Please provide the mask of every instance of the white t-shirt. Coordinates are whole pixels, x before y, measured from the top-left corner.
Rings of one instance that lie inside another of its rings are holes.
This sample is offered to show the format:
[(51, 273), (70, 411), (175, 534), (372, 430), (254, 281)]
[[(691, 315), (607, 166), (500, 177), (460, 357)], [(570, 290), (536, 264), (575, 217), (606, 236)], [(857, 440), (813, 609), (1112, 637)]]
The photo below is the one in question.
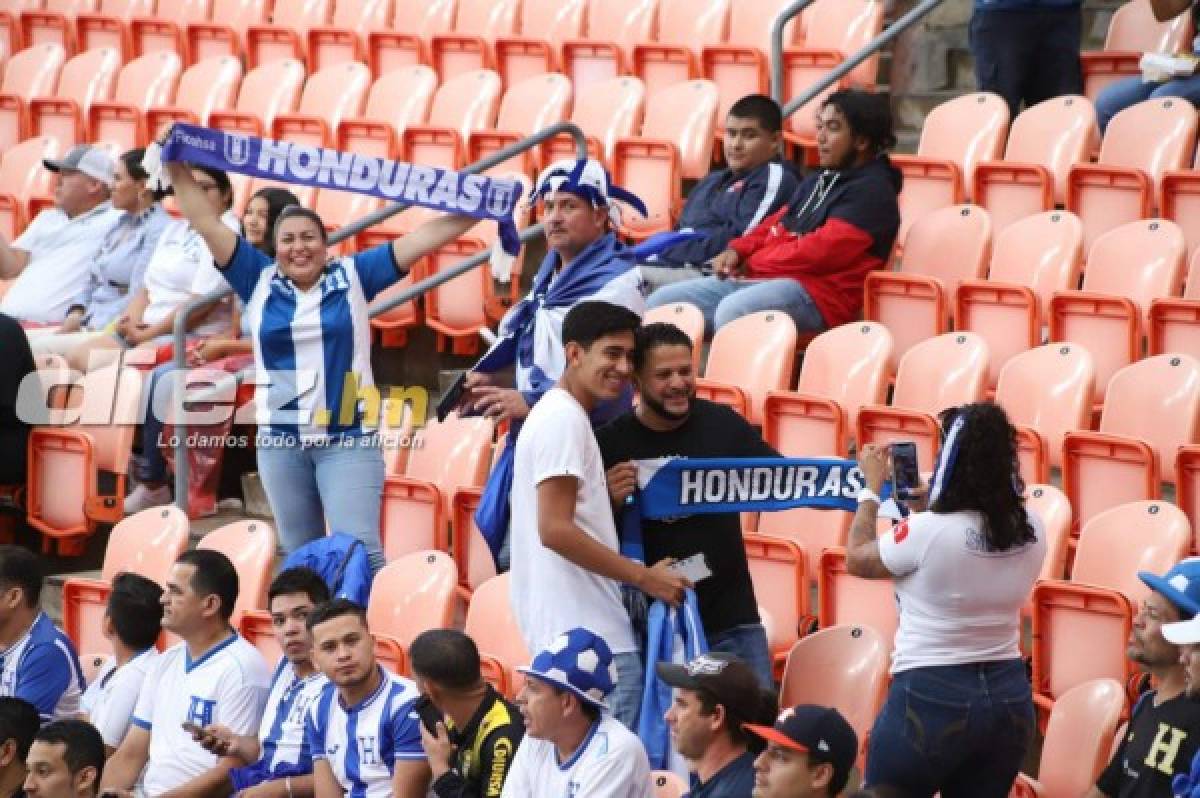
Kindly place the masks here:
[[(213, 258), (202, 236), (185, 220), (179, 219), (168, 224), (160, 237), (145, 271), (144, 285), (148, 293), (148, 303), (143, 313), (143, 323), (152, 325), (161, 322), (180, 306), (192, 298), (228, 286), (214, 264)], [(229, 313), (227, 307), (219, 307), (213, 310), (192, 333), (200, 335), (219, 333), (229, 325)], [(230, 211), (221, 216), (222, 222), (236, 233), (241, 229), (236, 216)]]
[(544, 394), (531, 411), (519, 434), (514, 455), (511, 519), (512, 604), (515, 617), (529, 652), (541, 651), (561, 633), (582, 625), (605, 639), (614, 654), (637, 651), (628, 615), (622, 603), (619, 583), (579, 567), (543, 545), (538, 531), (537, 486), (552, 477), (571, 476), (579, 481), (574, 522), (599, 543), (617, 552), (619, 546), (605, 479), (602, 457), (586, 411), (567, 391), (555, 387)]
[(155, 666), (159, 653), (153, 647), (137, 655), (123, 666), (117, 667), (115, 659), (110, 659), (99, 672), (84, 694), (82, 700), (82, 708), (91, 724), (99, 731), (106, 745), (117, 749), (127, 733), (144, 682), (148, 674)]
[(228, 727), (237, 735), (257, 735), (271, 680), (271, 672), (259, 652), (235, 633), (195, 661), (189, 656), (186, 643), (177, 644), (161, 654), (146, 680), (134, 713), (132, 723), (151, 732), (149, 759), (142, 778), (142, 786), (146, 795), (160, 795), (194, 778), (214, 766), (218, 758), (203, 749), (182, 726), (185, 721), (205, 726), (215, 723)]
[(1019, 657), (1019, 614), (1038, 576), (1046, 551), (1045, 531), (1040, 519), (1031, 511), (1029, 515), (1037, 540), (1002, 552), (987, 551), (981, 515), (971, 512), (943, 514), (916, 512), (879, 538), (879, 551), (883, 564), (893, 576), (900, 611), (891, 671), (897, 673), (915, 668), (1015, 659)]
[(71, 219), (59, 208), (43, 210), (12, 243), (12, 247), (29, 253), (30, 259), (23, 271), (13, 282), (0, 301), (0, 311), (21, 321), (61, 323), (87, 277), (92, 261), (97, 254), (108, 232), (122, 216), (122, 212), (105, 202), (90, 210)]
[(604, 713), (576, 752), (565, 762), (560, 763), (555, 745), (551, 742), (526, 736), (517, 750), (500, 798), (648, 798), (652, 797), (651, 772), (645, 749), (637, 738), (610, 714)]

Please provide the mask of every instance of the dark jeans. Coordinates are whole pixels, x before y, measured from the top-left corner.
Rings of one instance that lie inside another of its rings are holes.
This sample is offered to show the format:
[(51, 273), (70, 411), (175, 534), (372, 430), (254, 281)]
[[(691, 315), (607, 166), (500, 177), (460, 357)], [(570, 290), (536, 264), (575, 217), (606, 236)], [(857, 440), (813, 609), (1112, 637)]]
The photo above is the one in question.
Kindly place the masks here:
[(919, 668), (895, 675), (883, 710), (877, 719), (870, 736), (865, 782), (871, 786), (890, 786), (909, 798), (927, 798), (940, 790), (941, 798), (1007, 798), (1035, 728), (1031, 689), (1022, 660), (1016, 659), (989, 663)]
[[(167, 460), (160, 448), (160, 440), (164, 427), (164, 420), (169, 404), (173, 382), (168, 376), (176, 369), (173, 361), (158, 365), (151, 373), (147, 381), (144, 395), (149, 398), (148, 410), (145, 415), (142, 427), (142, 452), (133, 456), (133, 475), (137, 481), (145, 483), (162, 483), (168, 481), (169, 477)], [(155, 410), (160, 407), (163, 411), (161, 415)]]
[(969, 32), (970, 47), (974, 57), (977, 87), (981, 91), (995, 92), (1007, 101), (1013, 119), (1019, 113), (1022, 101), (1028, 107), (1050, 98), (1084, 92), (1080, 54), (1082, 12), (1080, 8), (1065, 9), (1044, 9), (975, 11), (970, 21)]
[(745, 661), (753, 670), (758, 677), (764, 689), (774, 689), (772, 662), (767, 636), (763, 624), (759, 623), (735, 626), (711, 637), (708, 641), (710, 650), (734, 655)]

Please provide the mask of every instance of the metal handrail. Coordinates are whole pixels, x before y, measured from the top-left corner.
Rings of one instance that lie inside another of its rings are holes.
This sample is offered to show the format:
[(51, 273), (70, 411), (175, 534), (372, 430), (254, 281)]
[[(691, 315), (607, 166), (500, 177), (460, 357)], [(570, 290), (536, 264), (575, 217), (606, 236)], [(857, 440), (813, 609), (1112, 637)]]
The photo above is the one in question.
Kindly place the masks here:
[[(554, 137), (564, 133), (569, 134), (575, 142), (577, 158), (587, 158), (587, 142), (584, 132), (574, 123), (564, 122), (554, 124), (465, 167), (462, 172), (476, 173), (497, 165)], [(485, 250), (469, 257), (451, 267), (416, 283), (384, 301), (372, 306), (369, 313), (372, 318), (478, 267), (489, 259), (491, 251)], [(173, 405), (175, 412), (175, 503), (185, 514), (189, 508), (188, 493), (189, 468), (186, 444), (188, 433), (183, 406), (186, 400), (183, 390), (173, 392)], [(188, 321), (195, 314), (231, 294), (232, 290), (225, 288), (189, 301), (182, 306), (174, 319), (173, 338), (173, 363), (176, 371), (182, 373), (186, 370), (186, 334)], [(329, 237), (328, 245), (335, 245), (385, 220), (410, 206), (397, 201), (377, 210), (339, 229)], [(520, 231), (520, 238), (523, 243), (540, 234), (543, 226), (537, 224)], [(238, 380), (253, 369), (234, 376)]]
[(795, 0), (781, 12), (772, 24), (771, 33), (770, 92), (771, 97), (782, 107), (785, 101), (783, 96), (784, 88), (783, 36), (786, 24), (816, 0)]

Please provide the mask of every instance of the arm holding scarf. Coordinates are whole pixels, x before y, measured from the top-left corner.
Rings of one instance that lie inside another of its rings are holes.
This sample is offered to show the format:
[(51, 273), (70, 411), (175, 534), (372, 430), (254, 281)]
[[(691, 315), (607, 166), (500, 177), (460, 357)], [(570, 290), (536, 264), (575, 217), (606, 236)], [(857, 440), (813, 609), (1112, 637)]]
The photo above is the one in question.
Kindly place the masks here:
[(220, 216), (209, 201), (204, 190), (197, 184), (188, 165), (181, 162), (166, 162), (164, 166), (168, 174), (179, 208), (183, 215), (204, 240), (218, 268), (222, 268), (230, 262), (236, 249), (238, 240), (237, 234), (221, 221)]
[(425, 222), (410, 233), (394, 239), (391, 245), (393, 258), (398, 273), (402, 276), (408, 273), (415, 262), (455, 240), (479, 223), (480, 219), (462, 215), (451, 215), (447, 214), (435, 217)]

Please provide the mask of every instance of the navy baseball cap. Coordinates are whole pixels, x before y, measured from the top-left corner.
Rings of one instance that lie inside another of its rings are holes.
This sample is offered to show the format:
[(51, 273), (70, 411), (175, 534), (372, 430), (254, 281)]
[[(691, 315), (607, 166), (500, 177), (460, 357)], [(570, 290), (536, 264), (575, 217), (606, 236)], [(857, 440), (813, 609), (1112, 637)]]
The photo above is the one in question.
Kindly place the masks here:
[(1139, 578), (1148, 586), (1168, 599), (1181, 613), (1186, 621), (1200, 613), (1200, 557), (1189, 557), (1179, 562), (1163, 576), (1143, 571), (1138, 572)]
[(814, 705), (800, 705), (783, 710), (773, 727), (746, 724), (742, 727), (767, 741), (788, 749), (808, 754), (811, 760), (830, 763), (834, 769), (833, 783), (844, 783), (857, 758), (858, 750), (858, 739), (854, 730), (837, 709)]

